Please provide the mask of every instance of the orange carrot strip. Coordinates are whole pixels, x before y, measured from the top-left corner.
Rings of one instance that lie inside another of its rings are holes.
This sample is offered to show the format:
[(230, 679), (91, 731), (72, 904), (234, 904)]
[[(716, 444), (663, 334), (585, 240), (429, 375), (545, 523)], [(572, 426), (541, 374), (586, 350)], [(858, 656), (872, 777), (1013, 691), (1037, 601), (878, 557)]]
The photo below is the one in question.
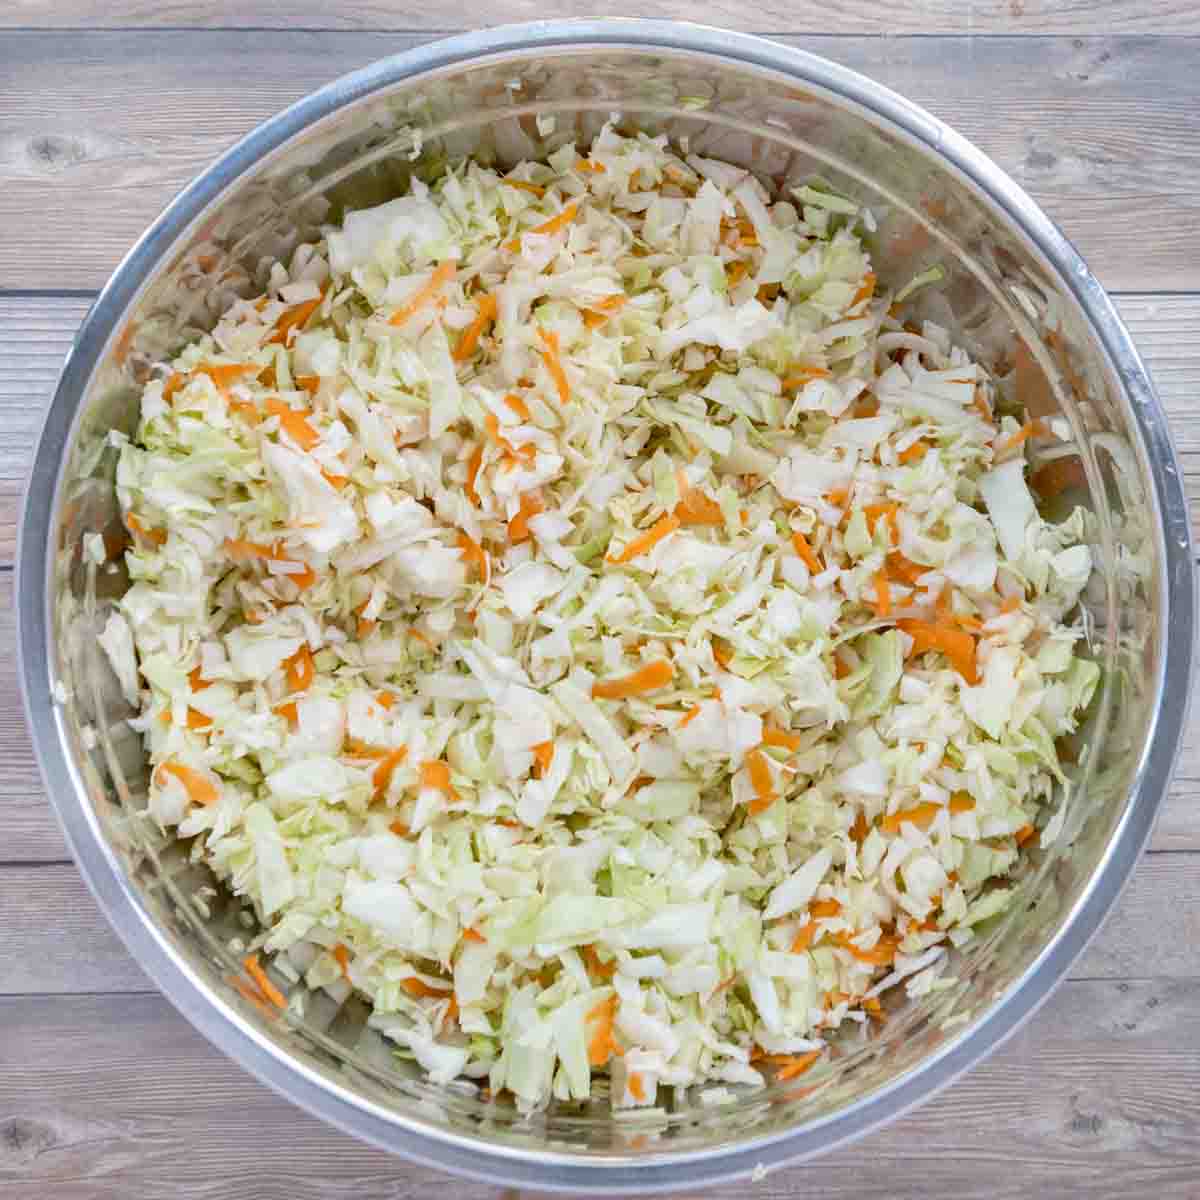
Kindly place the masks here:
[(213, 718), (189, 706), (186, 721), (187, 728), (194, 730), (202, 730), (210, 727), (213, 723)]
[(598, 681), (593, 684), (591, 694), (594, 699), (608, 699), (619, 700), (643, 694), (666, 686), (673, 679), (673, 668), (670, 662), (660, 659), (649, 663), (630, 674), (614, 680)]
[(298, 375), (294, 377), (294, 381), (299, 388), (314, 396), (319, 389), (321, 382), (321, 377), (317, 375)]
[(875, 946), (868, 950), (863, 950), (852, 942), (853, 935), (850, 931), (842, 931), (833, 936), (836, 944), (847, 951), (858, 961), (877, 966), (889, 965), (894, 959), (899, 940), (885, 935), (880, 937)]
[(952, 794), (949, 803), (949, 811), (953, 814), (958, 814), (971, 811), (975, 808), (975, 800), (970, 794), (964, 791), (957, 791)]
[(276, 706), (273, 710), (276, 714), (282, 716), (294, 725), (298, 723), (298, 707), (296, 701), (289, 701)]
[(461, 553), (464, 561), (477, 567), (481, 579), (486, 582), (489, 574), (489, 564), (487, 554), (477, 542), (464, 532), (460, 531), (457, 538), (457, 546)]
[(1021, 600), (1019, 596), (1015, 595), (1011, 595), (1005, 599), (1001, 606), (1000, 611), (1000, 615), (1007, 615), (1015, 612), (1021, 607)]
[(400, 981), (400, 985), (409, 996), (416, 998), (429, 998), (446, 999), (452, 992), (452, 986), (447, 984), (445, 988), (437, 988), (414, 976), (410, 976)]
[(555, 385), (559, 401), (564, 406), (569, 400), (570, 396), (569, 383), (560, 358), (560, 343), (556, 332), (539, 328), (539, 334), (546, 348), (538, 352)]
[(1026, 824), (1016, 831), (1013, 836), (1018, 846), (1022, 847), (1036, 835), (1036, 828), (1031, 824)]
[(315, 667), (311, 651), (306, 643), (302, 643), (299, 649), (285, 661), (285, 677), (290, 691), (304, 691), (310, 686), (315, 675)]
[(471, 357), (486, 327), (497, 317), (497, 298), (492, 293), (485, 293), (476, 300), (477, 315), (470, 325), (465, 329), (452, 357), (459, 362), (465, 361)]
[(615, 960), (606, 963), (601, 960), (594, 945), (588, 944), (581, 947), (581, 953), (587, 967), (591, 973), (605, 979), (610, 979), (617, 969), (617, 964)]
[(1020, 430), (1008, 437), (993, 444), (993, 451), (995, 455), (1005, 454), (1021, 445), (1027, 440), (1035, 436), (1039, 436), (1045, 431), (1045, 425), (1040, 419), (1034, 418), (1023, 425)]
[(889, 526), (891, 543), (895, 543), (899, 540), (898, 519), (899, 503), (892, 501), (863, 506), (870, 534), (874, 535), (877, 522), (881, 517), (886, 519)]
[(803, 1054), (779, 1057), (785, 1057), (789, 1060), (780, 1064), (775, 1076), (775, 1082), (783, 1082), (795, 1077), (809, 1070), (821, 1057), (822, 1051), (814, 1050)]
[(813, 365), (802, 365), (795, 368), (792, 373), (786, 376), (782, 382), (783, 391), (796, 390), (814, 380), (832, 377), (832, 371), (825, 367)]
[(613, 1035), (613, 1026), (618, 997), (614, 994), (591, 1009), (586, 1016), (587, 1021), (596, 1025), (595, 1031), (589, 1039), (588, 1048), (589, 1063), (593, 1066), (602, 1066), (616, 1053), (621, 1053)]
[(762, 745), (780, 747), (792, 751), (798, 750), (803, 741), (800, 736), (771, 726), (764, 726), (762, 740)]
[(340, 490), (346, 486), (349, 481), (349, 476), (330, 472), (324, 468), (320, 468), (320, 472), (325, 481), (335, 488)]
[(766, 757), (757, 747), (746, 755), (746, 764), (755, 794), (748, 807), (751, 814), (756, 814), (769, 808), (776, 800), (771, 773)]
[(681, 521), (676, 515), (663, 515), (651, 528), (632, 540), (617, 556), (607, 556), (607, 562), (617, 564), (623, 564), (649, 551), (660, 541), (680, 527)]
[(260, 374), (265, 370), (265, 366), (252, 363), (235, 363), (233, 364), (203, 364), (195, 368), (195, 373), (206, 375), (219, 389), (223, 389), (248, 376), (254, 377)]
[(546, 190), (545, 187), (527, 181), (508, 178), (503, 178), (500, 182), (517, 189), (522, 190), (539, 197), (543, 196)]
[(286, 999), (276, 986), (272, 983), (259, 963), (257, 955), (252, 953), (243, 960), (243, 966), (254, 982), (265, 997), (278, 1008), (285, 1008), (287, 1004)]
[(439, 760), (426, 760), (421, 764), (420, 771), (421, 786), (438, 790), (451, 797), (456, 798), (456, 793), (451, 783), (451, 775), (449, 766), (446, 762)]
[(218, 788), (202, 773), (172, 759), (164, 762), (157, 769), (155, 780), (159, 787), (163, 786), (162, 774), (166, 773), (175, 776), (184, 787), (193, 803), (208, 807), (216, 804), (219, 799)]
[(841, 911), (841, 904), (835, 899), (825, 899), (811, 902), (808, 907), (811, 918), (830, 918), (839, 915)]
[(607, 169), (603, 163), (595, 162), (581, 157), (576, 160), (575, 165), (577, 170), (594, 173), (605, 173)]
[(553, 741), (548, 741), (532, 746), (535, 763), (535, 772), (538, 778), (542, 778), (549, 770), (554, 757), (555, 749)]
[(470, 927), (464, 929), (462, 936), (463, 941), (479, 944), (486, 944), (486, 939), (483, 934), (474, 928)]
[(377, 799), (383, 796), (389, 787), (396, 768), (405, 758), (407, 754), (407, 746), (399, 746), (385, 753), (378, 763), (372, 775), (372, 782), (374, 794)]
[(807, 950), (811, 946), (817, 931), (817, 924), (816, 920), (809, 920), (797, 933), (790, 947), (791, 953), (799, 953)]
[(870, 272), (865, 275), (862, 283), (853, 296), (849, 307), (853, 307), (864, 300), (870, 299), (874, 294), (877, 281), (875, 274)]
[(684, 526), (720, 526), (724, 524), (723, 512), (717, 503), (697, 488), (688, 488), (683, 491), (681, 499), (674, 509), (674, 517)]
[(438, 265), (427, 282), (416, 290), (407, 302), (396, 311), (389, 320), (389, 325), (402, 326), (418, 311), (436, 298), (444, 285), (452, 281), (456, 275), (456, 265), (451, 259)]
[(282, 401), (276, 397), (269, 397), (266, 402), (267, 413), (278, 418), (281, 427), (294, 442), (307, 452), (312, 449), (320, 442), (320, 434), (308, 421), (305, 413), (290, 408)]
[(210, 686), (212, 681), (204, 680), (201, 674), (201, 668), (198, 664), (188, 675), (190, 689), (195, 692), (201, 691)]
[(465, 490), (468, 498), (474, 507), (479, 507), (480, 499), (476, 489), (476, 482), (482, 465), (483, 449), (483, 442), (476, 446), (469, 459), (467, 466), (467, 478), (465, 484)]
[(902, 823), (910, 823), (922, 827), (931, 823), (942, 810), (940, 806), (933, 802), (922, 802), (909, 809), (899, 811), (882, 819), (881, 826), (886, 833), (899, 833)]
[(885, 570), (881, 569), (874, 577), (875, 605), (876, 614), (880, 618), (887, 618), (891, 612), (891, 593), (887, 575)]
[(924, 621), (905, 619), (896, 622), (899, 628), (913, 638), (912, 654), (919, 654), (934, 650), (943, 653), (966, 682), (973, 685), (978, 682), (976, 659), (976, 640), (968, 633)]
[(579, 207), (577, 202), (572, 202), (564, 207), (558, 214), (532, 229), (524, 231), (506, 244), (510, 251), (516, 252), (520, 251), (520, 239), (526, 233), (545, 235), (555, 234), (567, 226), (576, 217)]
[(517, 415), (520, 420), (528, 422), (531, 418), (531, 412), (527, 404), (523, 398), (515, 393), (508, 393), (503, 398), (504, 403)]
[(350, 981), (349, 968), (350, 957), (346, 946), (341, 943), (337, 943), (334, 947), (332, 952), (344, 978), (349, 982)]
[(823, 565), (813, 550), (805, 535), (799, 531), (793, 531), (792, 542), (794, 548), (811, 573), (815, 575), (820, 574), (824, 569)]
[(375, 700), (386, 710), (390, 710), (394, 706), (396, 698), (393, 693), (386, 691), (381, 691), (376, 694)]
[(924, 440), (917, 440), (897, 455), (897, 461), (903, 465), (908, 465), (914, 462), (920, 461), (931, 447)]
[(641, 1076), (638, 1072), (634, 1071), (628, 1074), (627, 1081), (627, 1086), (630, 1093), (634, 1098), (640, 1102), (645, 1100), (646, 1093)]
[(147, 527), (134, 513), (130, 512), (125, 515), (125, 523), (131, 532), (146, 539), (156, 545), (163, 545), (167, 539), (167, 534), (165, 530)]
[(285, 310), (276, 323), (275, 330), (264, 344), (278, 343), (287, 346), (290, 331), (300, 329), (320, 306), (326, 291), (322, 289), (321, 294), (315, 298), (292, 306)]
[(676, 730), (684, 728), (692, 721), (699, 716), (702, 710), (700, 705), (696, 705), (689, 710), (675, 726)]
[(389, 825), (389, 830), (397, 836), (406, 838), (410, 835), (410, 831), (409, 827), (399, 820), (394, 820)]
[(526, 540), (530, 537), (529, 524), (530, 519), (544, 511), (544, 504), (540, 495), (537, 491), (531, 491), (522, 494), (518, 513), (508, 522), (508, 532), (510, 541), (515, 544)]
[(712, 640), (711, 646), (714, 659), (722, 669), (727, 669), (732, 661), (734, 656), (724, 643), (717, 640)]
[(918, 586), (918, 582), (922, 576), (932, 569), (911, 561), (899, 551), (893, 551), (888, 554), (886, 560), (886, 567), (891, 576), (898, 581), (913, 587)]

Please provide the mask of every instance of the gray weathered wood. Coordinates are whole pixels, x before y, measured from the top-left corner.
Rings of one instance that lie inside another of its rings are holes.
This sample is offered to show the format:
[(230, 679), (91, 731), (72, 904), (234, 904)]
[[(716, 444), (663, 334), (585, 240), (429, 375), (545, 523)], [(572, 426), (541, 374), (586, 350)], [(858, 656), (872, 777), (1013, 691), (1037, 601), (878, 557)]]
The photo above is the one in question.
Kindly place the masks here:
[[(30, 866), (8, 866), (0, 870), (0, 929), (5, 931), (6, 969), (0, 977), (0, 995), (145, 992), (153, 987), (114, 934), (88, 892), (73, 862)], [(1192, 854), (1164, 853), (1145, 856), (1124, 896), (1100, 933), (1072, 970), (1072, 978), (1121, 980), (1127, 978), (1200, 979), (1195, 947), (1200, 943), (1200, 861)]]
[[(0, 138), (0, 278), (8, 287), (99, 287), (126, 249), (176, 191), (240, 135), (296, 98), (345, 71), (426, 40), (425, 34), (275, 32), (250, 29), (90, 33), (86, 38), (46, 32), (9, 32), (0, 43), (0, 79), (5, 80)], [(928, 107), (978, 144), (1028, 188), (1074, 239), (1107, 287), (1125, 290), (1194, 288), (1198, 260), (1194, 230), (1200, 215), (1200, 161), (1195, 134), (1195, 41), (1187, 38), (848, 37), (813, 34), (780, 38), (857, 68)], [(1050, 1), (1007, 0), (1011, 6), (1050, 11)], [(782, 8), (753, 13), (755, 22), (784, 18)], [(844, 32), (832, 13), (816, 28)], [(952, 0), (938, 0), (933, 11), (952, 11)], [(259, 22), (263, 6), (246, 6)], [(720, 21), (721, 8), (703, 14)], [(900, 10), (926, 7), (912, 0)]]
[[(288, 1105), (217, 1054), (160, 997), (146, 996), (29, 997), (0, 1000), (0, 1096), (0, 1186), (8, 1200), (265, 1200), (351, 1200), (499, 1200), (499, 1188), (449, 1179), (358, 1144)], [(1200, 980), (1069, 982), (997, 1055), (927, 1105), (855, 1145), (814, 1163), (703, 1193), (710, 1200), (890, 1200), (952, 1196), (956, 1200), (1020, 1200), (1085, 1196), (1092, 1200), (1194, 1197), (1200, 1154), (1194, 1099), (1200, 1086)]]
[[(1198, 10), (1186, 0), (971, 0), (903, 0), (885, 7), (871, 0), (796, 0), (771, 0), (751, 8), (734, 0), (715, 0), (701, 14), (708, 23), (741, 30), (836, 31), (845, 34), (1079, 34), (1100, 31), (1112, 33), (1194, 34), (1200, 32)], [(297, 0), (249, 5), (239, 0), (48, 0), (10, 0), (0, 13), (0, 28), (265, 27), (352, 30), (445, 29), (448, 17), (469, 16), (408, 0), (345, 0), (333, 6), (321, 0)], [(597, 7), (575, 0), (556, 4), (536, 3), (532, 0), (504, 0), (488, 7), (486, 24), (595, 15)], [(634, 9), (620, 11), (643, 18), (697, 20), (696, 7), (681, 0), (645, 0)]]

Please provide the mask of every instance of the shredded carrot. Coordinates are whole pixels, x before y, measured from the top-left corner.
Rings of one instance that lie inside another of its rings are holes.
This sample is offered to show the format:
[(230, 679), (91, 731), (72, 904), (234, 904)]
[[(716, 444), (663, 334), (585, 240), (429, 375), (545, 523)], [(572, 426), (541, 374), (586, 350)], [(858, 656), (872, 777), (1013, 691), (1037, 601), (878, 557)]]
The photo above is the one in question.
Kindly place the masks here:
[(751, 783), (755, 792), (755, 798), (747, 805), (751, 814), (756, 814), (769, 808), (777, 798), (774, 791), (772, 775), (766, 756), (756, 747), (747, 753), (745, 760)]
[(628, 296), (623, 293), (611, 293), (592, 302), (588, 307), (593, 311), (605, 314), (611, 314), (620, 310), (628, 301)]
[(531, 418), (531, 412), (525, 400), (519, 395), (515, 393), (507, 393), (503, 398), (504, 403), (517, 415), (520, 420), (528, 422)]
[(261, 966), (256, 954), (252, 954), (243, 959), (243, 966), (261, 992), (272, 1004), (281, 1009), (286, 1007), (287, 1003), (286, 999), (276, 986), (272, 983)]
[(396, 699), (394, 693), (386, 691), (381, 691), (377, 693), (375, 698), (382, 708), (389, 710), (394, 706)]
[(398, 837), (406, 838), (410, 835), (411, 831), (408, 826), (396, 819), (389, 824), (389, 830)]
[(878, 415), (880, 408), (879, 399), (872, 395), (868, 395), (857, 401), (852, 410), (852, 416), (856, 419), (872, 418)]
[(399, 746), (385, 753), (379, 761), (372, 774), (373, 792), (376, 799), (385, 795), (389, 787), (396, 768), (403, 762), (407, 755), (407, 746)]
[(861, 845), (868, 835), (870, 828), (866, 818), (864, 810), (859, 809), (849, 832), (850, 838), (857, 844)]
[(298, 707), (296, 701), (289, 701), (276, 706), (273, 710), (276, 714), (284, 717), (290, 724), (294, 725), (298, 723)]
[(802, 365), (797, 367), (782, 380), (782, 387), (784, 391), (797, 390), (813, 380), (832, 377), (832, 371), (825, 367), (813, 365)]
[(481, 546), (465, 532), (460, 531), (457, 538), (457, 546), (461, 553), (464, 561), (477, 567), (481, 579), (486, 583), (490, 573), (488, 556)]
[(559, 401), (564, 406), (569, 400), (570, 396), (569, 383), (560, 358), (560, 345), (557, 333), (540, 327), (539, 334), (546, 348), (538, 352), (555, 385)]
[(506, 244), (511, 252), (520, 252), (520, 239), (526, 233), (545, 235), (555, 234), (563, 229), (574, 219), (577, 214), (579, 206), (577, 202), (572, 202), (564, 207), (558, 214), (532, 229), (524, 231)]
[(415, 291), (408, 301), (397, 310), (388, 321), (392, 326), (400, 326), (404, 324), (425, 305), (435, 300), (444, 285), (454, 280), (456, 273), (455, 263), (450, 259), (438, 265), (427, 282)]
[(673, 678), (673, 667), (669, 661), (660, 659), (647, 664), (630, 674), (614, 680), (594, 682), (590, 693), (594, 699), (604, 699), (619, 700), (643, 694), (666, 686)]
[(286, 555), (282, 552), (278, 543), (270, 546), (241, 539), (226, 539), (223, 544), (223, 548), (227, 555), (236, 561), (241, 561), (256, 558), (272, 561), (287, 561)]
[(1030, 475), (1029, 487), (1044, 500), (1048, 500), (1070, 489), (1086, 487), (1086, 476), (1081, 460), (1076, 456), (1056, 458), (1041, 466)]
[(948, 807), (951, 814), (959, 814), (975, 810), (975, 800), (968, 792), (960, 790), (953, 793), (950, 799)]
[(389, 751), (351, 735), (345, 738), (343, 746), (344, 753), (350, 756), (360, 758), (383, 759)]
[(201, 691), (210, 686), (212, 681), (204, 680), (201, 674), (201, 665), (196, 665), (189, 674), (188, 677), (190, 689), (195, 692)]
[(800, 953), (810, 948), (817, 932), (817, 924), (816, 920), (810, 920), (798, 931), (790, 947), (791, 953)]
[(1022, 847), (1036, 835), (1036, 828), (1031, 824), (1026, 824), (1017, 830), (1013, 835), (1017, 845)]
[(865, 997), (862, 1002), (862, 1009), (873, 1017), (879, 1017), (882, 1013), (882, 1006), (878, 997)]
[(903, 619), (897, 622), (898, 627), (913, 639), (912, 654), (920, 654), (933, 650), (943, 653), (966, 682), (973, 685), (978, 682), (976, 659), (976, 640), (968, 633), (929, 622), (912, 619)]
[(309, 393), (311, 396), (316, 394), (320, 387), (321, 379), (320, 375), (298, 375), (294, 377), (294, 381), (299, 388)]
[(899, 503), (893, 501), (866, 505), (863, 510), (867, 521), (869, 531), (873, 537), (879, 519), (884, 518), (888, 522), (891, 542), (895, 544), (899, 539), (898, 520)]
[(320, 434), (309, 422), (305, 413), (288, 407), (285, 403), (276, 397), (269, 397), (266, 402), (266, 409), (269, 414), (278, 418), (282, 429), (302, 450), (311, 451), (320, 441)]
[(639, 1102), (644, 1101), (646, 1096), (645, 1090), (641, 1076), (638, 1072), (634, 1071), (628, 1074), (627, 1081), (628, 1092)]
[(672, 514), (663, 516), (650, 528), (627, 544), (618, 556), (607, 556), (608, 563), (621, 564), (626, 563), (650, 550), (667, 536), (681, 527), (680, 518)]
[(605, 173), (607, 169), (603, 163), (592, 161), (581, 157), (576, 160), (575, 165), (577, 170), (594, 173)]
[(483, 934), (473, 927), (468, 927), (463, 930), (462, 940), (478, 944), (482, 944), (486, 943), (486, 939)]
[(445, 999), (453, 991), (449, 984), (442, 988), (431, 985), (415, 976), (410, 976), (400, 981), (400, 985), (409, 996), (416, 998), (430, 998)]
[(1007, 597), (1002, 604), (1000, 610), (1000, 615), (1008, 615), (1018, 611), (1021, 605), (1021, 598), (1015, 594)]
[(178, 390), (186, 384), (187, 380), (187, 376), (177, 372), (173, 372), (164, 383), (162, 395), (165, 400), (169, 401)]
[(264, 366), (252, 363), (237, 363), (233, 364), (203, 364), (194, 369), (196, 373), (206, 375), (220, 389), (226, 388), (243, 378), (257, 376), (265, 370)]
[(350, 981), (349, 968), (350, 956), (347, 948), (343, 943), (338, 943), (334, 947), (332, 952), (344, 978), (349, 982)]
[(325, 295), (324, 288), (318, 297), (289, 307), (279, 318), (275, 327), (275, 331), (265, 344), (277, 343), (287, 346), (290, 331), (301, 329), (320, 306)]
[(213, 723), (213, 718), (189, 706), (186, 721), (187, 728), (194, 730), (202, 730), (211, 727)]
[(156, 545), (163, 545), (167, 539), (167, 534), (165, 530), (147, 527), (132, 511), (125, 515), (125, 523), (131, 532), (147, 540)]
[(1005, 454), (1021, 445), (1032, 437), (1041, 436), (1045, 430), (1045, 425), (1040, 419), (1035, 418), (1025, 423), (1016, 433), (993, 444), (993, 453), (998, 456)]
[(586, 1021), (590, 1024), (595, 1024), (595, 1029), (588, 1041), (588, 1051), (589, 1063), (593, 1066), (601, 1066), (608, 1062), (614, 1053), (621, 1053), (613, 1035), (615, 1013), (619, 1000), (617, 995), (613, 994), (592, 1008), (586, 1015)]
[(932, 822), (942, 810), (941, 806), (933, 802), (922, 802), (909, 809), (899, 811), (882, 819), (881, 826), (886, 833), (899, 833), (902, 823), (911, 823), (917, 826), (924, 826)]
[(320, 472), (325, 481), (335, 488), (340, 490), (346, 486), (349, 481), (349, 476), (330, 472), (324, 468), (320, 468)]
[(834, 936), (834, 940), (839, 947), (846, 950), (857, 960), (871, 965), (880, 966), (889, 964), (894, 960), (898, 943), (898, 939), (883, 934), (871, 949), (865, 950), (855, 945), (852, 939), (855, 935), (848, 931), (842, 931)]
[(546, 741), (532, 746), (532, 751), (535, 761), (535, 770), (538, 778), (542, 778), (549, 770), (554, 757), (555, 749), (553, 741)]
[(877, 282), (876, 275), (872, 272), (868, 272), (864, 277), (863, 281), (853, 296), (849, 307), (852, 308), (861, 302), (871, 298), (874, 294)]
[(674, 510), (674, 516), (682, 526), (720, 526), (724, 524), (724, 516), (719, 505), (699, 489), (690, 487), (682, 491), (681, 498)]
[(494, 294), (484, 293), (478, 297), (476, 303), (477, 315), (470, 325), (465, 329), (453, 354), (455, 361), (466, 361), (473, 353), (486, 327), (495, 320), (497, 313), (497, 300)]
[(711, 643), (713, 658), (721, 669), (727, 669), (732, 661), (734, 656), (731, 650), (722, 641), (714, 639)]
[(244, 999), (250, 1003), (266, 1016), (272, 1018), (276, 1017), (276, 1011), (264, 997), (258, 989), (238, 976), (228, 976), (227, 981)]
[(917, 587), (922, 576), (929, 572), (932, 568), (915, 563), (910, 560), (899, 551), (891, 551), (886, 558), (886, 567), (892, 578), (911, 587)]
[(468, 498), (474, 507), (480, 507), (480, 498), (476, 489), (476, 482), (481, 468), (484, 448), (482, 442), (476, 446), (469, 459), (467, 466), (467, 477), (465, 485), (465, 490)]
[(891, 612), (891, 593), (886, 570), (882, 569), (875, 574), (873, 582), (875, 594), (875, 611), (879, 618), (887, 618)]
[(184, 787), (191, 801), (202, 806), (209, 807), (217, 803), (219, 796), (218, 789), (204, 774), (173, 759), (163, 762), (158, 768), (154, 780), (160, 787), (164, 786), (162, 777), (164, 773), (172, 775), (177, 778)]
[(767, 1057), (767, 1061), (778, 1068), (775, 1075), (775, 1082), (784, 1082), (806, 1072), (820, 1059), (822, 1051), (814, 1050), (806, 1053), (788, 1056), (784, 1055), (773, 1055)]
[(458, 797), (451, 783), (451, 774), (449, 766), (446, 762), (439, 760), (427, 760), (421, 763), (420, 772), (421, 787), (436, 789), (453, 798)]
[(306, 643), (302, 643), (299, 649), (285, 661), (285, 677), (290, 691), (304, 691), (310, 686), (315, 675), (315, 667), (311, 651)]
[(510, 541), (515, 544), (528, 540), (530, 536), (529, 525), (530, 519), (544, 511), (544, 504), (540, 495), (537, 491), (530, 491), (522, 494), (518, 513), (508, 522), (508, 532)]
[(801, 531), (793, 531), (791, 541), (796, 552), (813, 575), (821, 574), (824, 569), (823, 565), (812, 548), (806, 536)]
[(917, 440), (898, 454), (897, 459), (904, 466), (921, 460), (931, 447), (924, 440)]
[(841, 910), (841, 904), (835, 899), (816, 900), (809, 904), (809, 913), (812, 918), (827, 918), (839, 916)]
[(984, 396), (982, 391), (977, 388), (973, 400), (973, 407), (979, 415), (986, 423), (991, 424), (993, 419), (993, 414)]
[(736, 287), (747, 277), (749, 270), (747, 263), (742, 260), (736, 260), (728, 265), (726, 269), (726, 276), (727, 288), (732, 289)]
[(695, 705), (684, 714), (680, 721), (676, 724), (675, 729), (678, 730), (684, 728), (700, 715), (702, 709), (700, 705)]
[(544, 196), (546, 188), (528, 181), (504, 178), (500, 182), (517, 189), (522, 190), (539, 197)]
[(789, 751), (794, 751), (800, 748), (802, 741), (800, 736), (781, 729), (769, 726), (764, 726), (762, 740), (763, 745), (783, 748)]

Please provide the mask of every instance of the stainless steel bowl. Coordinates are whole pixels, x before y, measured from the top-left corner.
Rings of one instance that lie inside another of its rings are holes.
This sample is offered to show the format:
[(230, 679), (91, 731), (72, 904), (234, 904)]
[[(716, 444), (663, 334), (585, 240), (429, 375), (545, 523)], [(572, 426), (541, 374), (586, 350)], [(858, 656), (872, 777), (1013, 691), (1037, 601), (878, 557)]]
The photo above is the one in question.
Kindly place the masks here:
[[(994, 164), (940, 122), (883, 88), (830, 62), (762, 40), (691, 25), (619, 20), (529, 24), (451, 38), (381, 62), (327, 86), (253, 132), (182, 193), (127, 256), (83, 323), (46, 418), (27, 495), (19, 556), (20, 650), (29, 719), (45, 781), (85, 878), (132, 953), (181, 1011), (217, 1045), (280, 1093), (353, 1134), (431, 1165), (510, 1185), (612, 1194), (698, 1186), (817, 1153), (859, 1135), (930, 1095), (1001, 1042), (1047, 997), (1111, 906), (1131, 871), (1164, 795), (1186, 712), (1195, 619), (1188, 511), (1163, 411), (1128, 335), (1100, 286), (1059, 230)], [(539, 155), (573, 137), (585, 142), (613, 112), (625, 123), (687, 141), (691, 150), (740, 162), (778, 184), (819, 175), (868, 203), (879, 218), (874, 260), (886, 283), (937, 261), (947, 270), (943, 286), (923, 292), (913, 314), (936, 316), (997, 370), (1012, 370), (1031, 409), (1063, 415), (1073, 435), (1055, 469), (1088, 510), (1098, 569), (1085, 597), (1092, 645), (1105, 679), (1074, 767), (1063, 838), (1034, 856), (1021, 879), (1023, 899), (962, 958), (949, 989), (906, 1005), (894, 1000), (886, 1026), (871, 1042), (847, 1044), (811, 1093), (773, 1087), (715, 1109), (676, 1094), (657, 1123), (616, 1121), (600, 1106), (559, 1107), (528, 1121), (462, 1087), (436, 1088), (406, 1073), (364, 1023), (364, 1005), (324, 993), (310, 995), (304, 1021), (265, 1016), (236, 993), (228, 938), (245, 932), (246, 913), (224, 895), (199, 908), (193, 898), (207, 876), (145, 820), (145, 760), (114, 682), (96, 650), (96, 633), (125, 579), (97, 568), (80, 549), (85, 532), (115, 530), (110, 427), (130, 431), (145, 369), (210, 323), (230, 298), (261, 280), (260, 260), (283, 254), (328, 218), (397, 194), (412, 173), (468, 153), (505, 161)]]

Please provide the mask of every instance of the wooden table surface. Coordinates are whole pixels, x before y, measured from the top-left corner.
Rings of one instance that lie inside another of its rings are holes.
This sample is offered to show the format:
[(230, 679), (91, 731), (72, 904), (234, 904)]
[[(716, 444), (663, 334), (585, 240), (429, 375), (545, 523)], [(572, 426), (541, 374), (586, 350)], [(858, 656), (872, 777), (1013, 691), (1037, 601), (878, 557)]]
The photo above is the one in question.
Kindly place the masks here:
[[(268, 1092), (203, 1040), (153, 989), (102, 919), (68, 857), (36, 772), (18, 700), (10, 593), (19, 497), (40, 419), (65, 351), (93, 296), (129, 245), (176, 191), (251, 126), (332, 77), (457, 25), (588, 14), (583, 0), (507, 0), (450, 10), (403, 0), (8, 0), (0, 5), (0, 631), (0, 1197), (261, 1200), (335, 1197), (494, 1200), (498, 1190), (410, 1166), (321, 1125)], [(701, 10), (681, 0), (643, 0), (630, 15), (691, 18), (774, 35), (867, 73), (931, 109), (990, 153), (1065, 229), (1114, 296), (1154, 374), (1172, 422), (1193, 497), (1200, 497), (1200, 5), (1194, 0), (710, 0)], [(1032, 1022), (988, 1062), (913, 1115), (819, 1162), (709, 1194), (727, 1200), (1059, 1197), (1200, 1197), (1200, 710), (1151, 846), (1118, 908), (1060, 990)]]

